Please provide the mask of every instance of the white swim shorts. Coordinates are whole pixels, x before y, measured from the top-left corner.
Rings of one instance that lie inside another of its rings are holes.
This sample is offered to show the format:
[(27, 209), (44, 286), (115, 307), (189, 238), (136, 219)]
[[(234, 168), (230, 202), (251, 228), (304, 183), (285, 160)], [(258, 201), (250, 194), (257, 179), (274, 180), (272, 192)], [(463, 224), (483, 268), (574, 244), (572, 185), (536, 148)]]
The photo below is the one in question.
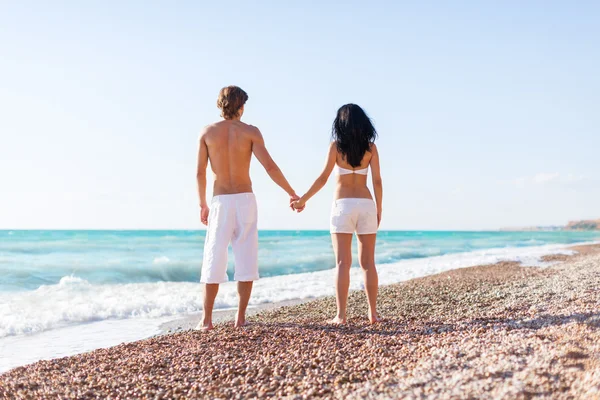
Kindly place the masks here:
[(373, 234), (377, 233), (378, 226), (377, 219), (377, 209), (374, 201), (370, 199), (360, 198), (342, 198), (334, 201), (332, 208), (330, 223), (330, 233), (346, 233), (351, 234), (356, 233), (360, 235), (367, 234)]
[(214, 196), (211, 203), (207, 228), (200, 283), (218, 284), (228, 282), (227, 269), (229, 243), (231, 243), (235, 260), (234, 281), (253, 281), (259, 279), (258, 266), (258, 241), (257, 218), (257, 206), (255, 197), (253, 193), (239, 193), (241, 194), (222, 195)]

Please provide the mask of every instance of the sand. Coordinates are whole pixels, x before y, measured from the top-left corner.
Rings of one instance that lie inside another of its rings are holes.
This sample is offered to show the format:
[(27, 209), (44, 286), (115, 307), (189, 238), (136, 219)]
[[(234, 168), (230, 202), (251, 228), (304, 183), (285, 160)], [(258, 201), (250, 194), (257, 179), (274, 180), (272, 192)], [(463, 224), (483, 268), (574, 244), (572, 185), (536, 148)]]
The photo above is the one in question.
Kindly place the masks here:
[[(159, 335), (163, 335), (190, 330), (195, 328), (201, 320), (202, 313), (196, 313), (184, 317), (175, 319), (164, 323), (159, 327), (160, 331)], [(260, 313), (278, 308), (283, 307), (306, 303), (314, 299), (297, 299), (272, 303), (266, 303), (248, 307), (246, 313), (247, 317), (251, 317)], [(229, 309), (225, 310), (213, 310), (213, 322), (216, 324), (220, 323), (233, 325), (237, 310), (235, 309)]]
[(548, 268), (520, 267), (516, 262), (460, 269), (381, 288), (379, 312), (386, 318), (385, 322), (371, 326), (366, 322), (366, 305), (363, 293), (355, 292), (350, 295), (348, 327), (330, 326), (325, 322), (335, 314), (335, 300), (329, 297), (301, 304), (264, 311), (250, 318), (251, 324), (243, 329), (233, 329), (229, 323), (219, 325), (211, 332), (184, 331), (66, 358), (40, 362), (12, 370), (0, 376), (0, 398), (261, 398), (265, 397), (297, 399), (318, 397), (346, 399), (361, 398), (505, 398), (600, 399), (600, 254), (598, 246), (586, 246), (576, 256), (555, 258), (556, 263)]

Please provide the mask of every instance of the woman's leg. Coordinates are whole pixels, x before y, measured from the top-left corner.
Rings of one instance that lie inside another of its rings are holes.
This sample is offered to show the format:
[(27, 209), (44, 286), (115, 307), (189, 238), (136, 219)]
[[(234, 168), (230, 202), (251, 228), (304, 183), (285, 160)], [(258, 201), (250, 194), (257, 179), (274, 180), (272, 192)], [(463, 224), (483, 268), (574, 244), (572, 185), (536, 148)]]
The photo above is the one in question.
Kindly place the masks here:
[(332, 239), (333, 247), (336, 259), (336, 288), (337, 316), (330, 322), (340, 324), (346, 324), (346, 315), (347, 303), (350, 281), (350, 269), (352, 262), (352, 254), (351, 250), (353, 234), (344, 234), (338, 233), (336, 234), (332, 234)]
[(363, 269), (365, 281), (365, 292), (367, 297), (369, 309), (369, 319), (371, 323), (375, 323), (380, 320), (376, 310), (376, 304), (378, 292), (378, 276), (375, 264), (375, 254), (376, 234), (369, 234), (365, 235), (358, 235), (358, 252), (361, 268)]

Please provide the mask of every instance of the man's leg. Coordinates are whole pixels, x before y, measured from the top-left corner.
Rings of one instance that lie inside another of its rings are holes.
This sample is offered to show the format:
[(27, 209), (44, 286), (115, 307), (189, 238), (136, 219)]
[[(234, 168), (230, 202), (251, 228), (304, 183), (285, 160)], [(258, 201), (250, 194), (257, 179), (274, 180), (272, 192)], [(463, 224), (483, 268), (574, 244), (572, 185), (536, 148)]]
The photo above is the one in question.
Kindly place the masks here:
[(253, 285), (253, 280), (248, 282), (238, 282), (237, 286), (239, 298), (239, 303), (235, 327), (240, 327), (245, 325), (246, 321), (245, 316), (248, 303), (250, 298)]
[(215, 299), (217, 295), (219, 288), (219, 284), (205, 284), (204, 287), (203, 317), (202, 319), (201, 326), (198, 326), (197, 329), (202, 330), (209, 330), (213, 329), (212, 320), (212, 313), (214, 305)]
[(257, 207), (254, 195), (248, 193), (238, 195), (236, 199), (237, 210), (237, 216), (236, 228), (232, 240), (232, 246), (235, 259), (235, 268), (234, 279), (239, 283), (237, 284), (239, 299), (239, 304), (235, 326), (240, 327), (246, 324), (245, 314), (252, 290), (253, 285), (253, 281), (259, 279), (258, 266), (258, 240), (257, 217)]
[(232, 220), (229, 216), (232, 210), (218, 195), (213, 200), (210, 211), (205, 243), (200, 282), (204, 284), (203, 303), (203, 317), (195, 329), (200, 330), (208, 330), (212, 329), (212, 313), (215, 301), (219, 288), (219, 284), (228, 281), (227, 272), (227, 249), (233, 229), (233, 225)]

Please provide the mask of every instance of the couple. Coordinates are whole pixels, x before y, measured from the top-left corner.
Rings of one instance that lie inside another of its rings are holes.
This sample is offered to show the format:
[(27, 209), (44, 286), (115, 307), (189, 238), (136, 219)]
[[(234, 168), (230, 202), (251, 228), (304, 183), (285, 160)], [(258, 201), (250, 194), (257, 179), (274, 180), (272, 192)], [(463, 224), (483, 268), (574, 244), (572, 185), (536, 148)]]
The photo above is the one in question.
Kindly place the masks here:
[[(240, 122), (248, 96), (240, 87), (230, 86), (221, 89), (217, 102), (223, 120), (206, 127), (201, 134), (198, 154), (197, 177), (201, 211), (201, 222), (207, 227), (201, 276), (201, 283), (205, 283), (203, 317), (196, 329), (203, 330), (212, 329), (212, 311), (220, 284), (228, 281), (227, 270), (228, 247), (231, 242), (235, 259), (234, 279), (238, 282), (239, 305), (235, 327), (245, 326), (245, 314), (254, 281), (258, 279), (258, 249), (257, 206), (249, 173), (251, 159), (254, 154), (272, 180), (289, 195), (291, 208), (299, 212), (303, 210), (307, 201), (323, 187), (334, 169), (337, 173), (337, 183), (330, 224), (332, 241), (336, 259), (336, 282), (337, 314), (331, 323), (346, 324), (346, 310), (352, 260), (352, 236), (357, 232), (359, 261), (364, 273), (370, 323), (379, 322), (376, 306), (378, 287), (378, 277), (375, 265), (375, 251), (376, 235), (382, 212), (382, 186), (378, 152), (374, 142), (377, 134), (369, 118), (359, 106), (350, 103), (339, 108), (332, 130), (333, 141), (329, 146), (326, 164), (321, 174), (303, 197), (298, 196), (268, 152), (259, 128)], [(214, 176), (213, 197), (209, 206), (206, 197), (206, 171), (209, 160)], [(367, 175), (370, 166), (375, 194), (374, 202), (367, 186)]]

